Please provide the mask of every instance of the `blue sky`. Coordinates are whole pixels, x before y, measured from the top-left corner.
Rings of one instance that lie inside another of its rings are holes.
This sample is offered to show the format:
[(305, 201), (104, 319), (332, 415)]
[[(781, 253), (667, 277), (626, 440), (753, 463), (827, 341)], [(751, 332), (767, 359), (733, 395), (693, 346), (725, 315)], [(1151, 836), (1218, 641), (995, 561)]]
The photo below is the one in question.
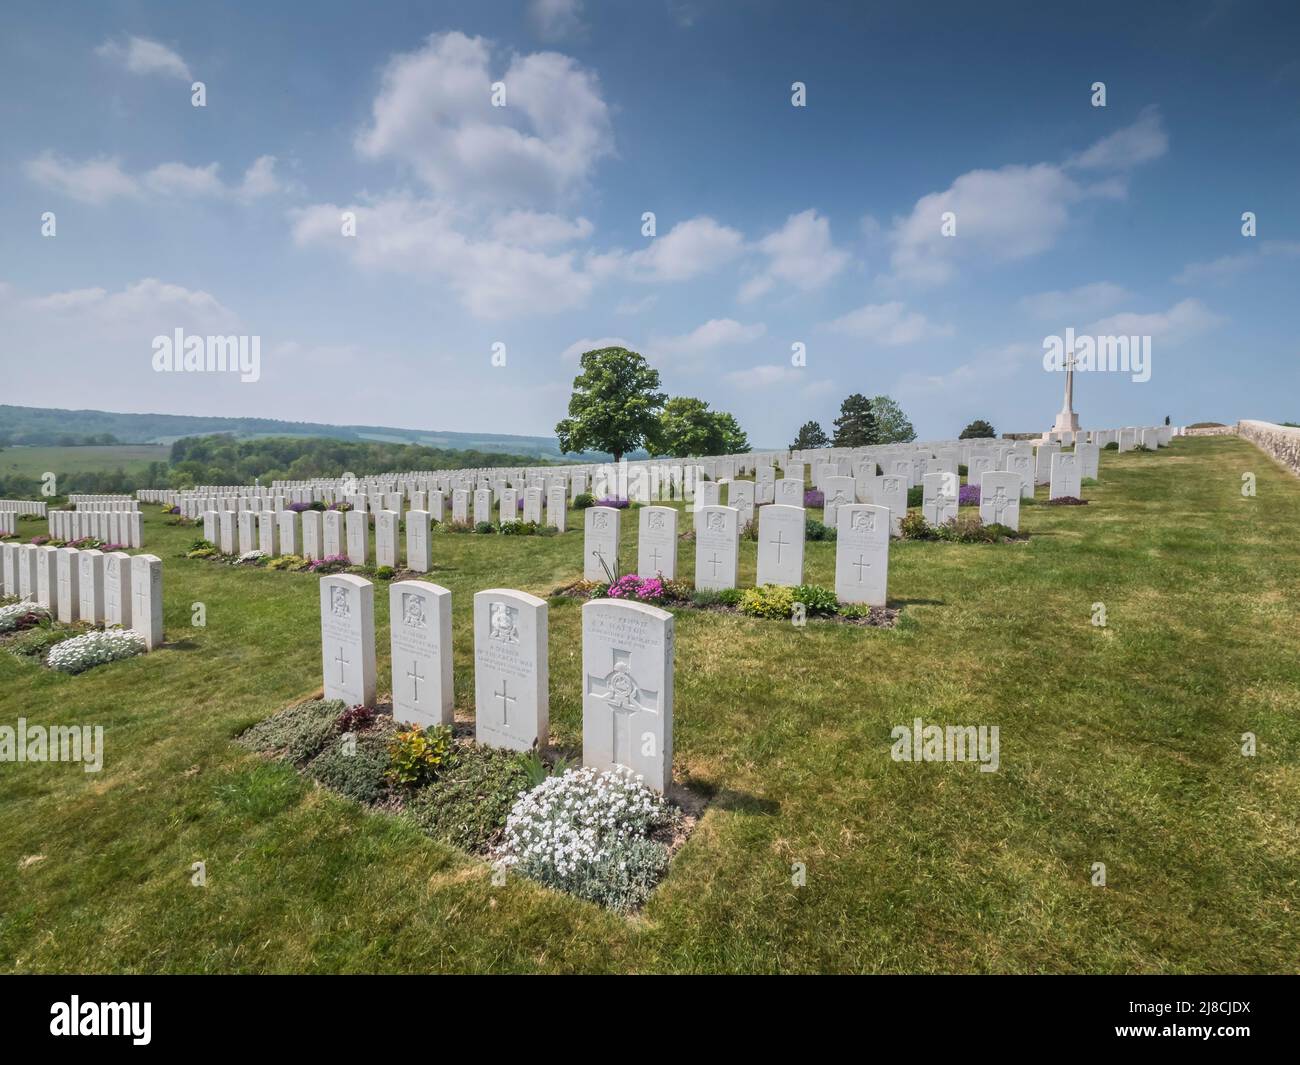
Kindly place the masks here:
[[(1075, 400), (1083, 426), (1250, 418), (1298, 420), (1296, 283), (1300, 276), (1300, 9), (1289, 3), (1086, 4), (1050, 12), (1035, 4), (820, 4), (483, 0), (465, 4), (9, 4), (0, 49), (0, 320), (6, 403), (548, 434), (565, 411), (578, 351), (620, 341), (649, 357), (672, 394), (696, 395), (736, 414), (755, 445), (784, 446), (807, 418), (829, 424), (847, 393), (894, 394), (924, 437), (952, 436), (977, 416), (1009, 432), (1047, 429), (1060, 403), (1061, 379), (1042, 368), (1043, 338), (1065, 331), (1151, 336), (1151, 379), (1081, 374)], [(154, 372), (151, 339), (175, 331), (261, 337), (261, 379)], [(205, 82), (207, 107), (191, 107), (192, 81)], [(807, 107), (790, 106), (794, 81), (806, 83)], [(356, 237), (341, 235), (342, 212), (356, 213)], [(1256, 213), (1257, 236), (1241, 235), (1244, 211)], [(1091, 106), (1095, 81), (1106, 83), (1106, 107)], [(56, 213), (57, 236), (40, 233), (45, 211)], [(790, 365), (793, 343), (806, 345), (807, 365)], [(645, 211), (656, 214), (656, 236), (641, 235)], [(943, 212), (956, 214), (956, 235), (941, 234)], [(505, 83), (506, 107), (489, 101), (496, 81)], [(493, 344), (505, 344), (505, 366), (492, 365)]]

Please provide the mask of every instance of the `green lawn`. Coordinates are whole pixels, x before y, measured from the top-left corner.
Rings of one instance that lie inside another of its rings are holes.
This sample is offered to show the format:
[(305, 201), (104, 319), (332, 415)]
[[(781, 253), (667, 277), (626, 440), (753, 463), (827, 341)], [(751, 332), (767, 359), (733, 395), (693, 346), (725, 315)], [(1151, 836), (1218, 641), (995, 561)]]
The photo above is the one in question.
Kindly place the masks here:
[[(643, 914), (629, 920), (520, 879), (493, 887), (490, 868), (389, 816), (370, 813), (232, 745), (233, 734), (320, 687), (317, 580), (307, 575), (241, 570), (177, 558), (194, 533), (146, 517), (146, 547), (165, 559), (166, 649), (70, 678), (0, 655), (0, 723), (103, 723), (106, 733), (105, 770), (90, 776), (74, 765), (0, 765), (0, 959), (12, 971), (690, 971), (1295, 972), (1300, 954), (1300, 716), (1300, 674), (1295, 605), (1300, 595), (1300, 484), (1244, 440), (1182, 438), (1160, 454), (1102, 452), (1101, 484), (1084, 490), (1091, 506), (1023, 509), (1024, 545), (894, 544), (890, 593), (905, 615), (893, 631), (811, 622), (806, 627), (684, 610), (677, 617), (676, 775), (715, 798)], [(581, 531), (554, 538), (436, 536), (434, 579), (453, 589), (458, 714), (472, 714), (470, 596), (483, 587), (512, 586), (544, 595), (580, 573)], [(927, 722), (1000, 726), (1001, 771), (985, 774), (970, 764), (892, 762), (889, 729), (919, 716)], [(551, 603), (551, 726), (558, 743), (580, 744), (580, 604), (557, 599)], [(808, 545), (808, 581), (832, 584), (834, 544)], [(387, 595), (377, 595), (381, 692), (387, 687)], [(755, 545), (744, 544), (740, 582), (753, 583)], [(190, 865), (207, 862), (208, 887), (190, 887)], [(1258, 497), (1241, 498), (1242, 472), (1258, 474)], [(634, 514), (624, 514), (624, 546), (634, 560)], [(189, 626), (193, 603), (207, 604), (207, 628)], [(1105, 862), (1109, 886), (1090, 886), (1092, 863)], [(1244, 731), (1258, 734), (1258, 756), (1239, 753)], [(1093, 603), (1105, 603), (1108, 627), (1091, 625)], [(807, 886), (791, 885), (792, 863), (806, 865)], [(688, 578), (693, 545), (681, 545)]]

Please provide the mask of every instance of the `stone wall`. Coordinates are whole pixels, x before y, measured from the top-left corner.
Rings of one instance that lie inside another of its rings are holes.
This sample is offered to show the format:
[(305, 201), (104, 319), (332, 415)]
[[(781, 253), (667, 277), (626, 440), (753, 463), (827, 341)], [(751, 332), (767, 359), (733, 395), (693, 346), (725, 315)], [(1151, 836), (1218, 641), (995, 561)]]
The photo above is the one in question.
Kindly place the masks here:
[(1267, 422), (1244, 420), (1238, 422), (1237, 429), (1238, 434), (1254, 443), (1261, 449), (1289, 468), (1294, 473), (1300, 476), (1300, 428), (1286, 427)]
[(1176, 434), (1190, 437), (1203, 436), (1235, 435), (1238, 431), (1236, 426), (1213, 426), (1211, 427), (1189, 428), (1178, 430)]

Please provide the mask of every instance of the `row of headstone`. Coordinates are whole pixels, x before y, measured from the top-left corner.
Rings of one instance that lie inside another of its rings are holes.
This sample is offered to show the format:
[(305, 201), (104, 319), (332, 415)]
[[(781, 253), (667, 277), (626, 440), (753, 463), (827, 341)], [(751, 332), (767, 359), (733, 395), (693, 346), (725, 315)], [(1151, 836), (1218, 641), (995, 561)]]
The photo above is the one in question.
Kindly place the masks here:
[[(648, 785), (662, 791), (671, 783), (674, 637), (672, 614), (646, 604), (607, 599), (590, 601), (583, 606), (583, 764), (604, 770), (620, 765), (640, 774)], [(487, 589), (474, 595), (473, 610), (476, 741), (483, 745), (522, 751), (545, 748), (549, 742), (549, 620), (546, 600), (512, 589)], [(413, 580), (390, 584), (389, 600), (393, 719), (422, 727), (452, 723), (454, 705), (450, 590), (425, 581)], [(375, 705), (377, 689), (373, 583), (354, 575), (340, 574), (321, 578), (320, 597), (324, 696), (351, 704)]]
[(131, 556), (125, 553), (25, 544), (4, 544), (0, 546), (0, 593), (42, 605), (67, 625), (78, 622), (131, 629), (142, 634), (151, 650), (163, 641), (162, 586), (162, 562), (158, 557), (146, 554)]
[(47, 504), (43, 501), (15, 500), (0, 500), (0, 513), (4, 513), (20, 515), (34, 515), (40, 517), (46, 516)]
[(143, 546), (143, 516), (140, 512), (93, 510), (53, 510), (48, 512), (48, 531), (51, 538), (72, 542), (87, 536), (103, 542), (138, 549)]
[(16, 512), (11, 511), (7, 512), (0, 512), (0, 536), (11, 535), (16, 535), (18, 526), (18, 516)]
[[(846, 547), (836, 554), (836, 591), (841, 601), (884, 605), (886, 601), (888, 541), (893, 525), (893, 512), (886, 506), (845, 502), (836, 508), (837, 536)], [(804, 555), (806, 536), (806, 510), (801, 506), (771, 504), (758, 508), (756, 584), (796, 587), (804, 583)], [(741, 518), (738, 508), (707, 504), (696, 511), (694, 588), (721, 591), (737, 587)], [(677, 579), (677, 509), (650, 505), (638, 510), (637, 576)], [(620, 574), (621, 509), (591, 506), (584, 515), (584, 580), (612, 583)]]

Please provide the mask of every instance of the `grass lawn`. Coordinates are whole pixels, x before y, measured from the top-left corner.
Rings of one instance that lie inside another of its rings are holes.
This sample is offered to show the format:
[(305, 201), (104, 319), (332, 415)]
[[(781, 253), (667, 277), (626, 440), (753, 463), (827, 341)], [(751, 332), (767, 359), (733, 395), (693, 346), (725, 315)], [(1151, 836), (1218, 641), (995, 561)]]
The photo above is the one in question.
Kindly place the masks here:
[[(628, 920), (521, 879), (493, 887), (490, 868), (393, 817), (370, 813), (232, 745), (239, 730), (320, 688), (317, 579), (306, 575), (237, 569), (177, 557), (201, 531), (171, 528), (148, 512), (145, 545), (164, 559), (167, 648), (71, 678), (0, 654), (0, 723), (103, 723), (105, 768), (95, 776), (72, 764), (0, 765), (0, 965), (11, 971), (662, 971), (1295, 972), (1300, 954), (1300, 661), (1295, 614), (1300, 594), (1300, 484), (1246, 441), (1185, 438), (1158, 454), (1104, 452), (1089, 506), (1022, 510), (1023, 545), (894, 544), (889, 590), (904, 619), (891, 631), (810, 621), (806, 627), (684, 610), (677, 618), (676, 775), (715, 798), (644, 912)], [(472, 713), (471, 593), (500, 585), (544, 594), (580, 575), (581, 531), (554, 538), (435, 536), (435, 580), (453, 589), (457, 712)], [(891, 761), (890, 729), (920, 716), (928, 723), (1000, 726), (1002, 767)], [(555, 599), (550, 610), (551, 726), (557, 743), (580, 746), (580, 603)], [(833, 585), (833, 543), (807, 545), (807, 581)], [(376, 594), (381, 693), (387, 689), (387, 594)], [(754, 582), (755, 544), (742, 545), (741, 586)], [(624, 513), (624, 551), (635, 560), (635, 513)], [(1258, 474), (1258, 497), (1241, 498), (1244, 471)], [(189, 885), (194, 861), (207, 863), (207, 888)], [(194, 602), (207, 604), (207, 628), (189, 626)], [(1259, 736), (1255, 758), (1239, 753), (1244, 731)], [(1108, 887), (1090, 885), (1094, 862), (1106, 863)], [(806, 886), (791, 885), (792, 864), (806, 865)], [(1095, 602), (1105, 603), (1107, 627), (1091, 624)], [(680, 545), (686, 577), (693, 571), (693, 545)]]
[(120, 470), (130, 475), (143, 475), (151, 462), (167, 462), (170, 454), (170, 447), (163, 445), (132, 444), (124, 445), (62, 447), (7, 447), (0, 451), (0, 477), (21, 476), (38, 479), (48, 471), (54, 472), (59, 478), (78, 473), (111, 473)]

